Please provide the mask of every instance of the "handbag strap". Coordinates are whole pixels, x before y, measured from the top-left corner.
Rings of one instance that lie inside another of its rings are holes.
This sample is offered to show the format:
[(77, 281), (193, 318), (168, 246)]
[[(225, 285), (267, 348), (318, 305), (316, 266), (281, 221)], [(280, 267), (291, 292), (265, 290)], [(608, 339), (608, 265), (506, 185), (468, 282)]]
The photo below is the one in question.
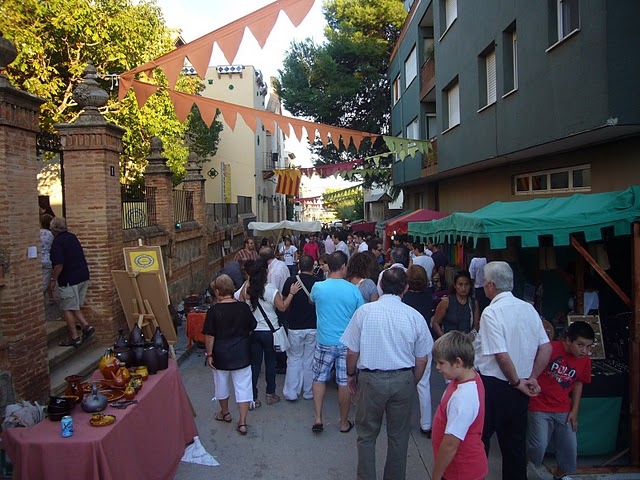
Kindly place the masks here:
[(298, 274), (297, 273), (296, 278), (301, 285), (303, 290), (310, 299), (310, 294), (308, 290), (302, 281), (300, 275)]
[(260, 304), (258, 300), (258, 308), (260, 309), (262, 316), (263, 314), (264, 319), (268, 325), (272, 333), (273, 333), (276, 331), (261, 305)]

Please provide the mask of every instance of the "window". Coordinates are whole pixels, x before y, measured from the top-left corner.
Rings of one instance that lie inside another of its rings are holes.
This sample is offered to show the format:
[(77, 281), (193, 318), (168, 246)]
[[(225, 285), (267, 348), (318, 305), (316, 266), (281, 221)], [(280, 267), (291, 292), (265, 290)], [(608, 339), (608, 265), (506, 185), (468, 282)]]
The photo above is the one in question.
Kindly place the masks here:
[(457, 17), (457, 0), (445, 0), (445, 29), (448, 29)]
[(558, 0), (557, 4), (558, 34), (558, 40), (561, 40), (580, 27), (579, 20), (579, 0)]
[(431, 140), (437, 136), (437, 121), (436, 123), (437, 118), (436, 114), (432, 113), (427, 113), (425, 118), (426, 122), (425, 121), (426, 129), (426, 139)]
[(445, 120), (444, 131), (460, 124), (460, 113), (459, 90), (459, 85), (457, 79), (444, 91), (444, 105), (446, 109), (446, 114), (444, 117)]
[[(406, 130), (406, 138), (419, 140), (420, 138), (419, 127), (419, 122), (417, 116), (411, 123), (407, 125)], [(411, 144), (414, 145), (416, 144)]]
[(514, 187), (516, 195), (537, 194), (545, 194), (561, 192), (591, 191), (590, 165), (582, 165), (573, 167), (532, 173), (514, 176)]
[(517, 36), (515, 22), (503, 32), (503, 43), (504, 47), (503, 52), (503, 79), (504, 89), (503, 94), (507, 94), (518, 89), (518, 61)]
[(394, 105), (399, 101), (400, 97), (400, 78), (398, 75), (394, 80), (392, 84), (392, 95), (393, 105)]
[(496, 52), (493, 43), (479, 56), (479, 102), (479, 108), (481, 109), (496, 102)]
[(412, 81), (416, 78), (417, 74), (417, 67), (416, 50), (415, 45), (414, 47), (404, 63), (404, 69), (406, 85), (405, 89), (408, 88)]

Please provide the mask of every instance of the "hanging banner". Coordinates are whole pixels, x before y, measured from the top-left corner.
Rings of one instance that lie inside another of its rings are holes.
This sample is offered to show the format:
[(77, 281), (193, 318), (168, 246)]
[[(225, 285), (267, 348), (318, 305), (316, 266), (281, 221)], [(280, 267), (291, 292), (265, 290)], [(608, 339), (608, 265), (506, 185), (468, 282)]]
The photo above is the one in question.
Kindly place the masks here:
[(299, 169), (277, 169), (273, 172), (278, 176), (278, 182), (276, 188), (276, 193), (297, 197), (298, 196), (302, 173)]

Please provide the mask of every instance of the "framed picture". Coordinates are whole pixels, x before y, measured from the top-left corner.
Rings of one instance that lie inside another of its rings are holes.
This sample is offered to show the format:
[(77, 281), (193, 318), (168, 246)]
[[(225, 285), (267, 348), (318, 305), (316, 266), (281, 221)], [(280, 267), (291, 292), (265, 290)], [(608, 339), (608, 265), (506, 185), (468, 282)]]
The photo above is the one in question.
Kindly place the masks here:
[(170, 303), (166, 278), (162, 255), (161, 246), (139, 246), (137, 247), (124, 247), (123, 249), (126, 271), (149, 272), (153, 272), (158, 275), (164, 295), (164, 299), (166, 306)]

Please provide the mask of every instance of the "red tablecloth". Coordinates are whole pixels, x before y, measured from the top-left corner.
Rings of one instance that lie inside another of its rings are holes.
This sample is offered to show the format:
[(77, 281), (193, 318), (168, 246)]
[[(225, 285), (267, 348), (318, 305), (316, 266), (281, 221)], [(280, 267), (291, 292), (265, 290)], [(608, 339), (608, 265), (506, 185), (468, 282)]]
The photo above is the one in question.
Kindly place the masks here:
[(94, 427), (89, 425), (90, 414), (84, 413), (78, 404), (71, 413), (73, 420), (74, 436), (62, 439), (60, 422), (53, 422), (47, 419), (30, 428), (11, 428), (2, 434), (3, 444), (14, 466), (14, 479), (49, 479), (82, 480), (173, 479), (186, 445), (198, 434), (192, 410), (175, 361), (170, 360), (169, 368), (149, 377), (136, 397), (139, 403), (124, 410), (118, 410), (108, 406), (103, 413), (116, 415), (117, 419), (114, 424), (104, 427)]
[(197, 312), (191, 311), (187, 316), (187, 320), (186, 333), (188, 340), (188, 347), (190, 347), (192, 341), (205, 342), (205, 335), (202, 334), (202, 331), (204, 324), (206, 316), (206, 312)]

